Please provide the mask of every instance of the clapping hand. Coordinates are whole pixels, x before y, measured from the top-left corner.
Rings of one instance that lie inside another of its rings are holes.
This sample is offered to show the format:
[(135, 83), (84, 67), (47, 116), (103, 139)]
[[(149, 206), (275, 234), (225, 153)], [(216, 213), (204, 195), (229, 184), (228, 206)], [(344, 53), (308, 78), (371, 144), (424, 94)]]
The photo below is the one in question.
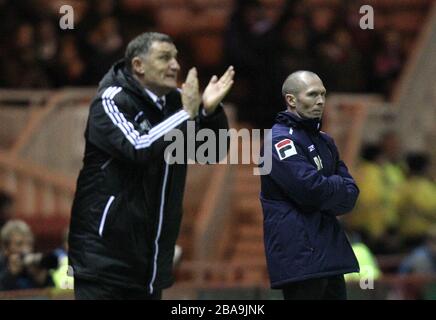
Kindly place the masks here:
[(201, 99), (199, 91), (199, 86), (197, 72), (196, 68), (191, 68), (188, 73), (187, 77), (185, 81), (182, 85), (182, 101), (184, 110), (189, 114), (191, 119), (195, 118), (197, 116), (200, 103), (201, 103)]
[(232, 86), (234, 82), (233, 80), (235, 73), (233, 66), (230, 66), (223, 75), (219, 78), (215, 75), (212, 77), (204, 91), (202, 98), (203, 106), (206, 114), (210, 114), (214, 112), (217, 107), (227, 94)]

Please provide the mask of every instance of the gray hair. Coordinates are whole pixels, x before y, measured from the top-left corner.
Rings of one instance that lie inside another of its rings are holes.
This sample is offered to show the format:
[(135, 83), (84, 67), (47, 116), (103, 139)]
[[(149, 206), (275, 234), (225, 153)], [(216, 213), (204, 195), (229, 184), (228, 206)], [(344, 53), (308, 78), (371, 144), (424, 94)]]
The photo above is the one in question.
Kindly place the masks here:
[(21, 220), (15, 219), (17, 220), (11, 220), (6, 223), (1, 230), (0, 233), (1, 246), (4, 248), (5, 246), (9, 244), (12, 234), (17, 233), (27, 236), (33, 241), (33, 234), (28, 224)]
[(157, 41), (162, 42), (166, 42), (173, 43), (171, 37), (165, 34), (154, 32), (146, 32), (139, 35), (129, 42), (125, 52), (125, 62), (127, 67), (131, 72), (131, 64), (134, 57), (145, 55), (147, 54), (153, 42)]

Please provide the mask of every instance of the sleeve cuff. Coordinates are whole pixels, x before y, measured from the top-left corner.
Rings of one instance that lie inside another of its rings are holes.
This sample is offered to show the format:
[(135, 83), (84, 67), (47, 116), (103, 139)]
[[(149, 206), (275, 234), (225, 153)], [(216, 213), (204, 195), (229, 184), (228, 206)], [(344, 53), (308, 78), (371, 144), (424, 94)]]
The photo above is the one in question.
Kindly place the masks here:
[(212, 113), (208, 114), (206, 114), (206, 113), (203, 106), (202, 105), (199, 114), (200, 118), (204, 119), (208, 119), (212, 118), (218, 114), (222, 113), (223, 105), (221, 102)]

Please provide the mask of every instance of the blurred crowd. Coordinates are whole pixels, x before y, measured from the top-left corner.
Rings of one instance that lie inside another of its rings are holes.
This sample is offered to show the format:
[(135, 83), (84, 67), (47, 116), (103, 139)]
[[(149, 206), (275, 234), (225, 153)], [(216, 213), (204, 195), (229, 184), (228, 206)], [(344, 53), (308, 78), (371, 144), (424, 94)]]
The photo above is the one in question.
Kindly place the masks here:
[[(257, 0), (227, 0), (229, 10), (226, 24), (219, 32), (222, 53), (216, 66), (207, 66), (212, 73), (229, 64), (233, 64), (237, 71), (237, 79), (230, 98), (238, 107), (238, 119), (258, 127), (269, 127), (275, 114), (283, 108), (280, 92), (282, 81), (290, 73), (299, 69), (308, 69), (316, 71), (324, 81), (329, 92), (379, 92), (388, 95), (404, 64), (405, 48), (401, 35), (395, 30), (383, 28), (363, 31), (360, 27), (359, 1), (343, 1), (338, 8), (311, 6), (306, 1), (292, 0), (275, 1), (282, 6), (272, 8), (266, 6), (267, 1)], [(166, 18), (158, 13), (164, 2), (152, 0), (110, 0), (92, 1), (70, 0), (74, 10), (74, 30), (62, 30), (59, 26), (59, 8), (63, 3), (59, 1), (37, 0), (16, 1), (0, 0), (0, 29), (1, 37), (0, 68), (0, 86), (14, 88), (40, 88), (70, 86), (95, 86), (114, 61), (122, 57), (125, 45), (134, 36), (141, 32), (150, 30), (167, 32), (175, 38), (183, 71), (193, 65), (201, 67), (201, 61), (194, 61), (198, 55), (194, 54), (196, 42), (190, 40), (192, 33), (201, 34), (208, 22), (213, 25), (213, 20), (202, 12), (201, 5), (206, 6), (207, 2), (196, 0), (178, 1), (181, 10), (176, 10)], [(184, 15), (191, 23), (169, 21), (177, 15)], [(205, 16), (208, 21), (195, 24)], [(173, 23), (173, 29), (167, 27)]]
[[(125, 39), (125, 35), (121, 27), (127, 19), (135, 20), (123, 11), (117, 9), (117, 1), (72, 1), (74, 12), (74, 29), (62, 30), (59, 25), (60, 15), (59, 9), (63, 3), (55, 1), (14, 1), (2, 0), (0, 5), (2, 49), (0, 58), (2, 73), (0, 77), (0, 86), (16, 88), (42, 88), (51, 87), (96, 85), (102, 76), (112, 64), (123, 55)], [(147, 28), (148, 19), (144, 13), (142, 20), (143, 27)]]
[(17, 219), (10, 219), (2, 227), (0, 231), (0, 243), (1, 247), (0, 256), (0, 291), (12, 291), (26, 289), (37, 289), (48, 288), (69, 289), (73, 289), (73, 278), (67, 275), (68, 266), (67, 249), (67, 231), (64, 232), (62, 244), (57, 248), (49, 252), (36, 252), (34, 235), (29, 225), (24, 221)]
[[(259, 1), (238, 1), (225, 36), (225, 51), (228, 62), (235, 65), (239, 75), (235, 90), (240, 88), (238, 104), (247, 110), (241, 114), (242, 119), (256, 124), (261, 127), (268, 127), (277, 111), (283, 109), (280, 93), (281, 86), (285, 77), (294, 71), (304, 69), (312, 70), (319, 74), (329, 92), (377, 92), (388, 95), (404, 63), (405, 53), (401, 37), (397, 31), (388, 29), (362, 30), (359, 25), (360, 18), (358, 1), (343, 1), (338, 10), (325, 7), (309, 7), (305, 1), (292, 1), (286, 2), (281, 13), (273, 18), (269, 17)], [(275, 111), (266, 115), (265, 110)]]
[(403, 256), (404, 260), (394, 271), (402, 273), (415, 273), (436, 274), (436, 183), (430, 173), (430, 155), (424, 152), (413, 152), (402, 155), (396, 133), (390, 131), (385, 133), (377, 143), (365, 144), (362, 149), (360, 161), (355, 170), (355, 177), (360, 189), (360, 194), (354, 211), (349, 215), (344, 217), (343, 221), (353, 242), (364, 244), (373, 255), (396, 255)]

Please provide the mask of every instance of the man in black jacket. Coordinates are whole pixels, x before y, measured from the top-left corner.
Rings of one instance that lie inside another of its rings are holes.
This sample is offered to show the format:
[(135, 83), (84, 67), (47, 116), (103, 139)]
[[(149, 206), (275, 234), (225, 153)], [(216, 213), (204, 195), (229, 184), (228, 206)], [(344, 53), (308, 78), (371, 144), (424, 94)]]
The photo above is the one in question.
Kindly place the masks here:
[[(234, 73), (233, 67), (229, 67), (220, 79), (214, 75), (201, 96), (199, 92), (197, 72), (193, 67), (189, 72), (181, 90), (177, 90), (177, 75), (180, 68), (177, 59), (177, 50), (169, 36), (157, 33), (143, 33), (129, 43), (123, 61), (116, 62), (100, 83), (97, 95), (91, 105), (85, 136), (86, 142), (83, 168), (79, 174), (71, 218), (69, 240), (69, 252), (70, 272), (74, 274), (76, 299), (160, 299), (162, 290), (173, 284), (172, 265), (175, 244), (179, 231), (182, 214), (182, 204), (186, 173), (186, 163), (169, 164), (164, 158), (165, 148), (171, 143), (164, 140), (165, 135), (175, 129), (186, 130), (188, 120), (194, 120), (197, 128), (209, 128), (215, 131), (228, 128), (227, 119), (220, 103), (232, 86)], [(185, 136), (185, 140), (194, 138)]]

